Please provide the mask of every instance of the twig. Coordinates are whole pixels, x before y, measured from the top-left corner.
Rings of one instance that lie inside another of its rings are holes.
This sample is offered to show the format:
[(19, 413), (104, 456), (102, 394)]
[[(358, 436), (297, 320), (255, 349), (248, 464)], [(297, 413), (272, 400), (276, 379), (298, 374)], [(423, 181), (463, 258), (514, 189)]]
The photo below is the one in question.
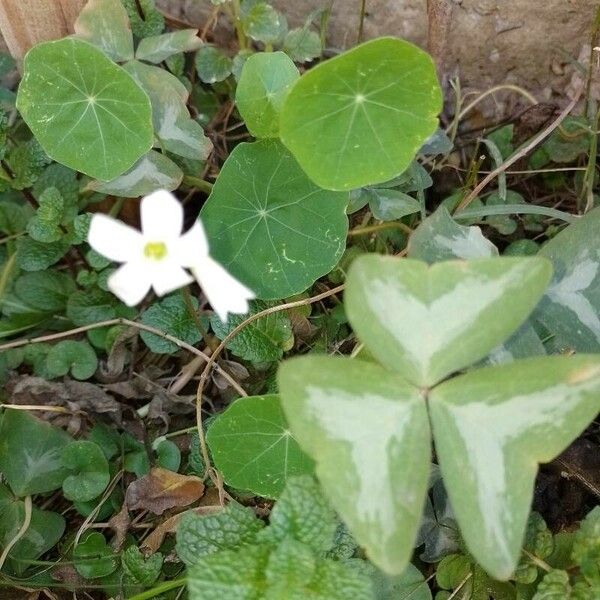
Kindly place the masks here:
[(30, 526), (32, 513), (32, 501), (31, 496), (26, 496), (24, 499), (24, 521), (16, 535), (9, 542), (0, 556), (0, 570), (1, 570), (11, 550), (16, 544), (25, 534)]
[(568, 115), (573, 109), (577, 103), (583, 91), (583, 87), (581, 87), (566, 108), (560, 114), (557, 119), (518, 150), (502, 164), (488, 174), (459, 204), (456, 209), (456, 213), (465, 208), (474, 200), (485, 187), (499, 175), (520, 159), (525, 156), (552, 133)]

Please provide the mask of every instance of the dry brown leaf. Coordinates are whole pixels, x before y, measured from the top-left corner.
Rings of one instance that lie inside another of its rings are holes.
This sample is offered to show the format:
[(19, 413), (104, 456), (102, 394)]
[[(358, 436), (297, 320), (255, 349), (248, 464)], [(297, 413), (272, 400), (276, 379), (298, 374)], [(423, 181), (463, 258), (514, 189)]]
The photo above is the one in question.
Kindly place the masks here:
[(188, 506), (199, 499), (204, 494), (204, 485), (201, 479), (197, 477), (179, 474), (175, 472), (160, 468), (152, 468), (149, 474), (131, 483), (127, 489), (125, 498), (127, 507), (131, 510), (144, 509), (158, 515), (171, 508)]
[(126, 503), (124, 503), (121, 510), (110, 519), (108, 523), (109, 527), (114, 531), (115, 535), (112, 544), (114, 550), (119, 551), (121, 550), (125, 541), (131, 521), (128, 508)]

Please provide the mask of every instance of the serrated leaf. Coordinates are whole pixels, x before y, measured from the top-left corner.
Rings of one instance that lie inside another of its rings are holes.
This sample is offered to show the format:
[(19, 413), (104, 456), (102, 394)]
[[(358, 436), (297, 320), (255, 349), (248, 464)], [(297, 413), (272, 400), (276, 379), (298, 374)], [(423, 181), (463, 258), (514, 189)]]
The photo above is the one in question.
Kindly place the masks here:
[(223, 475), (225, 482), (229, 485), (242, 490), (248, 490), (259, 496), (274, 498), (279, 496), (290, 477), (313, 472), (313, 461), (301, 451), (296, 441), (287, 427), (278, 396), (272, 395), (240, 398), (236, 401), (214, 420), (207, 432), (207, 440), (215, 465)]
[(49, 243), (43, 243), (35, 240), (28, 236), (19, 239), (17, 243), (17, 252), (16, 265), (25, 271), (43, 271), (57, 262), (66, 254), (70, 247), (69, 241), (62, 240)]
[(203, 45), (197, 52), (195, 58), (195, 65), (197, 73), (201, 81), (205, 83), (212, 84), (225, 80), (232, 73), (232, 60), (219, 49), (213, 46), (207, 45)]
[(223, 510), (213, 515), (200, 516), (192, 512), (187, 512), (182, 518), (177, 531), (177, 539), (176, 550), (179, 557), (188, 567), (195, 565), (199, 559), (206, 555), (217, 553), (226, 550), (234, 550), (249, 544), (253, 544), (259, 531), (264, 527), (264, 523), (256, 518), (252, 510), (244, 507), (235, 502), (230, 502)]
[(65, 498), (78, 502), (86, 502), (97, 498), (106, 488), (110, 482), (109, 465), (100, 447), (91, 441), (75, 441), (62, 449), (61, 458), (66, 468), (70, 470), (71, 474), (67, 476), (63, 482), (62, 487)]
[(347, 194), (332, 192), (320, 189), (309, 180), (291, 154), (278, 142), (265, 140), (251, 144), (244, 143), (237, 145), (224, 164), (210, 196), (201, 211), (201, 217), (206, 229), (212, 256), (262, 299), (279, 299), (302, 292), (318, 278), (331, 270), (343, 253), (347, 231), (347, 218), (345, 214)]
[[(159, 301), (154, 303), (142, 313), (141, 322), (173, 336), (191, 345), (195, 344), (203, 337), (190, 313), (183, 299), (182, 295), (177, 293), (166, 297)], [(158, 354), (170, 354), (180, 349), (176, 344), (149, 332), (142, 331), (140, 335), (148, 348)], [(194, 310), (198, 311), (198, 301), (193, 297), (192, 302)]]
[(600, 208), (596, 208), (588, 213), (575, 223), (570, 225), (541, 248), (540, 254), (554, 262), (554, 277), (534, 316), (548, 329), (558, 337), (558, 344), (564, 344), (579, 352), (600, 352), (600, 246), (598, 232), (600, 225)]
[(437, 129), (437, 115), (441, 108), (441, 92), (430, 56), (408, 42), (394, 38), (380, 38), (360, 45), (321, 64), (305, 73), (293, 87), (286, 99), (281, 116), (280, 132), (282, 141), (292, 152), (309, 177), (322, 187), (337, 190), (347, 190), (386, 181), (405, 171), (424, 142)]
[(76, 171), (57, 163), (52, 163), (45, 168), (39, 176), (33, 186), (32, 191), (35, 198), (39, 201), (45, 190), (49, 188), (55, 188), (60, 192), (65, 204), (70, 210), (69, 216), (71, 220), (77, 213), (77, 207), (79, 199), (79, 190), (80, 184), (78, 180)]
[(59, 313), (63, 311), (66, 307), (67, 301), (70, 296), (76, 289), (76, 285), (72, 277), (65, 273), (57, 271), (41, 271), (21, 275), (15, 282), (14, 290), (16, 295), (28, 306), (40, 311)]
[(427, 489), (430, 455), (430, 433), (425, 405), (418, 391), (399, 377), (375, 364), (345, 358), (316, 356), (296, 358), (285, 362), (280, 368), (278, 377), (284, 410), (293, 433), (302, 447), (316, 462), (316, 472), (326, 494), (359, 543), (365, 547), (368, 556), (378, 567), (390, 574), (401, 574), (408, 563), (416, 536)]
[(80, 326), (99, 322), (112, 319), (116, 317), (116, 309), (118, 302), (113, 295), (97, 288), (89, 290), (81, 290), (74, 293), (69, 297), (67, 304), (67, 317), (76, 325)]
[(571, 587), (568, 572), (559, 570), (553, 570), (546, 574), (538, 586), (535, 594), (532, 600), (568, 600), (571, 596)]
[(184, 29), (178, 31), (155, 36), (147, 37), (141, 40), (136, 51), (136, 59), (158, 64), (162, 62), (171, 56), (178, 53), (193, 51), (201, 47), (203, 42), (197, 35), (198, 31), (194, 29)]
[(34, 184), (42, 172), (44, 166), (50, 162), (50, 158), (36, 139), (32, 139), (24, 143), (21, 143), (11, 148), (4, 159), (12, 175), (10, 182), (10, 187), (17, 190), (21, 190), (29, 187)]
[(422, 221), (410, 238), (408, 248), (408, 257), (417, 259), (432, 263), (440, 261), (455, 259), (472, 259), (498, 256), (498, 248), (484, 236), (478, 226), (463, 226), (454, 221), (445, 207), (441, 206), (435, 213)]
[(445, 484), (463, 536), (469, 549), (490, 575), (499, 580), (509, 579), (517, 565), (531, 503), (538, 463), (548, 462), (565, 449), (585, 428), (600, 409), (600, 360), (594, 355), (571, 357), (558, 356), (528, 359), (505, 365), (479, 369), (445, 382), (429, 393), (429, 404), (437, 453)]
[(553, 537), (542, 516), (538, 513), (532, 512), (529, 517), (526, 528), (524, 540), (522, 544), (524, 552), (522, 554), (513, 578), (519, 583), (528, 584), (534, 583), (538, 577), (539, 561), (545, 559), (552, 554), (554, 548)]
[(292, 538), (286, 538), (270, 554), (265, 573), (270, 595), (278, 597), (304, 587), (313, 579), (317, 566), (316, 558), (310, 547)]
[(259, 534), (260, 540), (278, 544), (287, 538), (292, 538), (307, 545), (315, 552), (320, 555), (331, 549), (338, 525), (338, 521), (332, 508), (323, 495), (316, 481), (311, 476), (297, 476), (287, 481), (285, 488), (271, 512), (269, 526)]
[(174, 154), (197, 160), (205, 160), (213, 147), (210, 140), (206, 137), (200, 124), (192, 119), (186, 106), (188, 95), (187, 90), (178, 79), (167, 71), (154, 66), (147, 65), (135, 60), (127, 63), (125, 68), (149, 96), (152, 107), (152, 118), (156, 134), (165, 149)]
[(153, 145), (150, 101), (145, 93), (125, 71), (116, 65), (99, 50), (86, 42), (73, 38), (36, 44), (27, 54), (24, 60), (24, 71), (17, 98), (17, 106), (22, 116), (46, 152), (56, 161), (101, 180), (110, 180), (127, 170)]
[(136, 37), (141, 38), (158, 35), (163, 31), (165, 24), (164, 18), (159, 10), (155, 9), (155, 0), (121, 0), (128, 14), (132, 31)]
[(121, 562), (124, 571), (128, 578), (145, 587), (151, 587), (158, 579), (161, 573), (164, 559), (161, 553), (157, 552), (146, 558), (135, 545), (131, 545), (121, 554)]
[(279, 129), (279, 115), (286, 96), (291, 86), (299, 78), (299, 72), (290, 58), (282, 52), (252, 54), (245, 62), (236, 91), (236, 104), (251, 134), (257, 137), (277, 137)]
[(63, 236), (63, 232), (60, 227), (64, 217), (65, 207), (64, 199), (57, 188), (49, 187), (40, 195), (38, 208), (35, 215), (30, 220), (27, 225), (27, 231), (34, 240), (44, 243), (51, 243), (60, 240)]
[(161, 189), (172, 191), (178, 188), (183, 178), (183, 172), (175, 163), (163, 154), (151, 150), (136, 162), (133, 167), (115, 179), (105, 182), (96, 180), (89, 183), (87, 188), (101, 193), (133, 198), (147, 195), (154, 191)]
[[(257, 362), (268, 362), (280, 359), (285, 351), (289, 350), (293, 344), (293, 334), (290, 319), (283, 311), (272, 313), (254, 321), (242, 330), (227, 344), (227, 348), (237, 356), (246, 360)], [(225, 324), (216, 315), (211, 318), (211, 326), (216, 336), (222, 340), (237, 326), (246, 319), (249, 315), (232, 315)], [(254, 314), (266, 308), (270, 305), (259, 301), (254, 301), (250, 303), (251, 309), (249, 314)]]
[(581, 523), (580, 527), (575, 536), (572, 552), (572, 557), (575, 562), (580, 568), (583, 575), (590, 584), (600, 585), (600, 507), (596, 507), (589, 513)]
[(3, 415), (0, 426), (0, 470), (13, 492), (19, 497), (52, 491), (61, 487), (62, 483), (68, 472), (61, 458), (62, 449), (73, 440), (61, 430), (52, 426), (21, 410), (7, 410)]
[(349, 270), (345, 299), (346, 312), (356, 334), (378, 361), (416, 385), (430, 387), (448, 375), (484, 357), (522, 324), (543, 293), (551, 276), (551, 267), (548, 261), (538, 258), (500, 258), (443, 262), (428, 266), (424, 262), (365, 254), (355, 260)]
[(98, 366), (98, 362), (96, 354), (92, 347), (85, 341), (63, 340), (52, 346), (47, 355), (46, 360), (46, 368), (50, 377), (52, 378), (66, 375), (70, 372), (75, 379), (82, 380), (89, 379), (95, 372)]
[(117, 62), (123, 62), (133, 58), (133, 39), (126, 10), (120, 0), (88, 0), (79, 14), (74, 26), (75, 35), (99, 48), (110, 58)]

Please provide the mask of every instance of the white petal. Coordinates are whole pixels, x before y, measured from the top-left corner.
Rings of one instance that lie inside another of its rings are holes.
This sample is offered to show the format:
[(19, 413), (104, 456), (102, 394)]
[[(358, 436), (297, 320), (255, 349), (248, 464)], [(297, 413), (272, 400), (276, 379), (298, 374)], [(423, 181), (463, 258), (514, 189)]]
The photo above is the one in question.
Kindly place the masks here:
[(158, 295), (162, 296), (187, 285), (193, 281), (192, 277), (174, 261), (169, 259), (165, 259), (158, 261), (152, 266), (151, 276), (152, 280), (152, 286)]
[(172, 240), (178, 238), (181, 234), (183, 226), (183, 209), (180, 203), (175, 196), (164, 190), (158, 190), (143, 198), (140, 206), (142, 231), (144, 238), (148, 241), (159, 241)]
[(126, 263), (118, 269), (108, 278), (107, 282), (108, 288), (128, 306), (133, 306), (141, 302), (150, 289), (151, 285), (150, 273), (145, 267), (144, 262), (139, 260)]
[(93, 214), (88, 235), (88, 242), (94, 250), (105, 257), (118, 262), (125, 262), (139, 257), (143, 250), (143, 238), (140, 232), (133, 228), (121, 222), (103, 214)]
[(222, 321), (226, 322), (228, 313), (245, 314), (249, 311), (248, 301), (255, 297), (254, 293), (227, 272), (225, 268), (208, 256), (190, 269), (198, 281), (213, 309)]
[(203, 259), (208, 257), (208, 243), (202, 222), (198, 219), (189, 231), (171, 244), (169, 250), (173, 254), (173, 258), (182, 266), (190, 267), (198, 263)]

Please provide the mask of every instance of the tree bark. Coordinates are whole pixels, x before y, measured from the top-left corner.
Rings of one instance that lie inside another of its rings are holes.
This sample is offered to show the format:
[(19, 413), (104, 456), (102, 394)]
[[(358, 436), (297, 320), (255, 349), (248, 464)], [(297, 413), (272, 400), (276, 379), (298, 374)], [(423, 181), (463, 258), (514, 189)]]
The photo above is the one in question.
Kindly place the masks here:
[(60, 38), (72, 33), (73, 24), (79, 11), (84, 4), (86, 0), (0, 0), (0, 30), (12, 56), (19, 61), (23, 58), (28, 49), (40, 42)]

